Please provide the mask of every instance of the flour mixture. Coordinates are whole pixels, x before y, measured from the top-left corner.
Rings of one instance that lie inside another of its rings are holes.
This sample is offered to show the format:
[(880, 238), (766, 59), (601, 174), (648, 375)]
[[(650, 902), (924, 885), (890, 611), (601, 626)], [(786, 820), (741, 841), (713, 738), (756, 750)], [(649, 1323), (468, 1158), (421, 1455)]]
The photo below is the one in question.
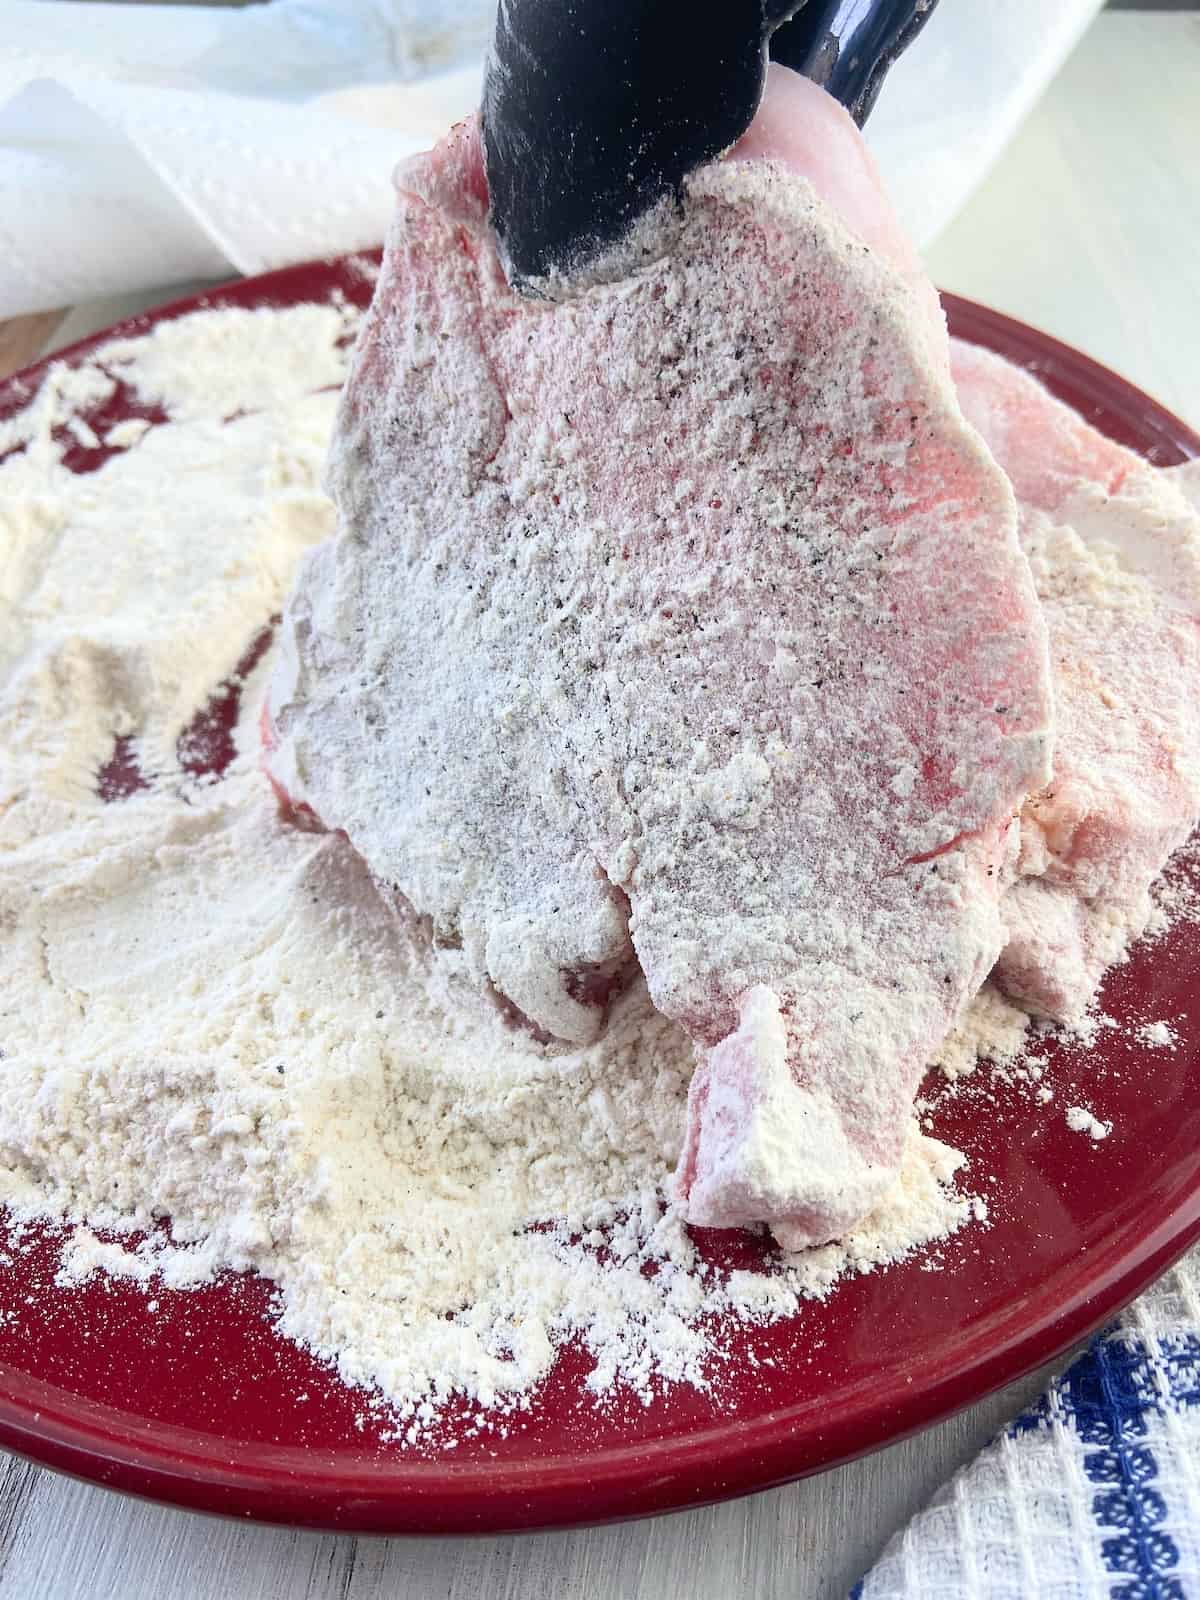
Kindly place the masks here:
[[(826, 1294), (840, 1274), (877, 1268), (986, 1212), (953, 1184), (956, 1154), (910, 1127), (899, 1181), (868, 1221), (838, 1244), (779, 1258), (758, 1272), (706, 1268), (664, 1191), (680, 1149), (694, 1046), (635, 986), (621, 997), (599, 1042), (550, 1052), (510, 1026), (430, 954), (426, 937), (337, 834), (305, 831), (284, 821), (258, 764), (257, 716), (275, 654), (269, 636), (303, 554), (333, 529), (318, 479), (357, 313), (343, 304), (279, 310), (198, 312), (104, 349), (81, 369), (56, 368), (24, 412), (0, 428), (0, 1196), (14, 1215), (72, 1220), (64, 1281), (100, 1270), (180, 1287), (252, 1267), (279, 1285), (281, 1331), (335, 1364), (345, 1380), (385, 1394), (411, 1442), (436, 1424), (439, 1399), (465, 1395), (493, 1419), (525, 1404), (567, 1338), (585, 1342), (597, 1401), (618, 1387), (647, 1396), (667, 1382), (712, 1385), (730, 1327), (792, 1314), (803, 1297)], [(80, 418), (122, 384), (126, 410), (168, 422), (125, 421), (101, 438)], [(214, 736), (212, 710), (241, 690), (233, 742)], [(95, 472), (73, 473), (63, 461), (103, 443), (114, 453)]]

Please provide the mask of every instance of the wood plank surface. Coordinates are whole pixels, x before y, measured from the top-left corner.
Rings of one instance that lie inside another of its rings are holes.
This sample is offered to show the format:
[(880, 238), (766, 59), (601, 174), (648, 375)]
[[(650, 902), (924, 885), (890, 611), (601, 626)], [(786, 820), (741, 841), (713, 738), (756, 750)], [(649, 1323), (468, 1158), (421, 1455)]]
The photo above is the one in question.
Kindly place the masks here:
[(32, 362), (49, 343), (67, 315), (66, 310), (54, 310), (14, 318), (0, 323), (0, 380)]

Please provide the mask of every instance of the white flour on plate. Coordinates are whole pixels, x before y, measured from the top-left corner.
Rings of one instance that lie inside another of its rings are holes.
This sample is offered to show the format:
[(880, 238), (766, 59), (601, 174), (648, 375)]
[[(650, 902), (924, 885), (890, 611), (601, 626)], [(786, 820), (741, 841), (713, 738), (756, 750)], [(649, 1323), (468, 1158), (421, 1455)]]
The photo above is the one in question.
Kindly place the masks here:
[(1143, 1024), (1136, 1030), (1136, 1036), (1140, 1043), (1149, 1048), (1160, 1048), (1176, 1050), (1180, 1038), (1168, 1022), (1161, 1020)]
[[(412, 1442), (437, 1420), (436, 1401), (456, 1393), (501, 1412), (523, 1404), (571, 1335), (587, 1345), (597, 1395), (623, 1386), (646, 1398), (666, 1382), (712, 1385), (731, 1320), (773, 1321), (845, 1274), (886, 1264), (986, 1213), (951, 1184), (957, 1155), (911, 1128), (899, 1186), (855, 1235), (756, 1272), (708, 1268), (661, 1194), (678, 1152), (693, 1052), (684, 1034), (652, 1010), (640, 985), (621, 999), (603, 1040), (549, 1055), (448, 978), (398, 905), (381, 895), (344, 839), (283, 824), (258, 765), (257, 715), (271, 651), (250, 669), (231, 758), (219, 780), (199, 772), (196, 714), (222, 687), (282, 605), (301, 554), (331, 531), (332, 513), (318, 483), (336, 396), (309, 390), (339, 383), (355, 314), (345, 306), (304, 306), (284, 312), (201, 312), (112, 347), (79, 373), (59, 367), (23, 415), (0, 426), (0, 601), (0, 1194), (15, 1215), (72, 1221), (59, 1280), (76, 1282), (99, 1270), (172, 1286), (206, 1283), (225, 1269), (257, 1269), (279, 1286), (281, 1330), (334, 1364), (348, 1382), (383, 1391)], [(86, 475), (66, 470), (62, 452), (94, 444), (97, 429), (64, 426), (77, 410), (100, 405), (118, 378), (144, 407), (165, 407), (168, 425), (118, 425), (100, 436), (119, 453)], [(146, 1243), (120, 1241), (168, 1216)]]
[(1066, 1109), (1066, 1119), (1068, 1127), (1074, 1132), (1087, 1134), (1094, 1142), (1105, 1139), (1111, 1131), (1111, 1124), (1095, 1116), (1088, 1108), (1080, 1106), (1071, 1106)]

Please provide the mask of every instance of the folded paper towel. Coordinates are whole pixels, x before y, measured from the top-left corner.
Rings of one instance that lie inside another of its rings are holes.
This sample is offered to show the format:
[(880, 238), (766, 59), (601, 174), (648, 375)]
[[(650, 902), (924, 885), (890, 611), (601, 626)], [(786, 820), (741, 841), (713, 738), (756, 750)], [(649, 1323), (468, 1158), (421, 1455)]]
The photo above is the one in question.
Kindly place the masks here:
[[(139, 288), (263, 271), (303, 259), (361, 248), (380, 241), (391, 206), (390, 175), (398, 159), (428, 144), (476, 103), (495, 0), (280, 0), (242, 10), (7, 0), (0, 46), (0, 318)], [(867, 130), (906, 228), (927, 243), (967, 197), (1100, 4), (1100, 0), (957, 0), (940, 8), (889, 80)]]

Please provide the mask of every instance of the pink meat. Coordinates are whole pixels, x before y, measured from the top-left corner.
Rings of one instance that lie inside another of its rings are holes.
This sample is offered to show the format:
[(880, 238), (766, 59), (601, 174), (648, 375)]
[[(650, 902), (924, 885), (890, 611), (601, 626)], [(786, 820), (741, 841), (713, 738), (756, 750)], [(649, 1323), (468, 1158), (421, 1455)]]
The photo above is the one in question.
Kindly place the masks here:
[(1010, 936), (995, 976), (1010, 995), (1060, 1020), (1074, 1020), (1086, 1009), (1105, 970), (1146, 925), (1152, 881), (1200, 817), (1200, 519), (1180, 491), (1181, 481), (1104, 438), (1027, 374), (992, 354), (955, 342), (951, 361), (964, 412), (981, 432), (1014, 484), (1020, 508), (1020, 529), (1049, 627), (1057, 731), (1053, 779), (1024, 806), (1021, 822), (1021, 876), (1004, 903)]
[[(870, 250), (806, 181), (804, 141), (788, 141), (696, 173), (671, 231), (647, 242), (640, 271), (546, 303), (514, 296), (497, 261), (473, 124), (400, 173), (398, 215), (341, 409), (330, 468), (340, 533), (309, 559), (285, 615), (282, 661), (270, 690), (268, 769), (287, 794), (348, 834), (380, 880), (401, 890), (428, 921), (446, 971), (485, 989), (547, 1041), (586, 1043), (603, 1027), (605, 997), (636, 955), (655, 1004), (690, 1031), (699, 1046), (677, 1194), (690, 1221), (719, 1227), (766, 1220), (789, 1246), (829, 1239), (858, 1221), (894, 1180), (916, 1080), (1001, 947), (997, 894), (1015, 842), (1014, 811), (1047, 774), (1048, 704), (1044, 635), (1005, 480), (957, 410), (941, 322), (881, 210)], [(856, 129), (809, 83), (775, 74), (765, 116), (820, 117), (818, 185), (834, 198), (839, 143), (864, 218), (883, 205)]]

